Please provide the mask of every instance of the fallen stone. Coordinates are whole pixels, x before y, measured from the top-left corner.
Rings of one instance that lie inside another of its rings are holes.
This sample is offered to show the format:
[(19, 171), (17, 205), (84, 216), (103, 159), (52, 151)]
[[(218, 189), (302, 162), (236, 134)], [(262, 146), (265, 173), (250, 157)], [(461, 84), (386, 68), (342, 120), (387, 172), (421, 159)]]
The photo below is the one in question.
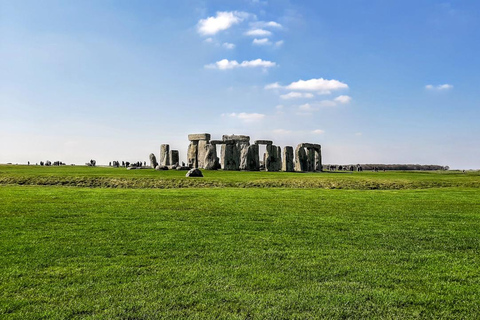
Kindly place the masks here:
[(159, 165), (154, 169), (157, 170), (168, 170), (168, 167), (166, 166)]
[(197, 168), (195, 168), (190, 170), (186, 173), (186, 177), (203, 177), (203, 175), (201, 171)]
[(175, 169), (179, 171), (186, 170), (184, 171), (190, 170), (190, 168), (186, 166), (179, 166)]

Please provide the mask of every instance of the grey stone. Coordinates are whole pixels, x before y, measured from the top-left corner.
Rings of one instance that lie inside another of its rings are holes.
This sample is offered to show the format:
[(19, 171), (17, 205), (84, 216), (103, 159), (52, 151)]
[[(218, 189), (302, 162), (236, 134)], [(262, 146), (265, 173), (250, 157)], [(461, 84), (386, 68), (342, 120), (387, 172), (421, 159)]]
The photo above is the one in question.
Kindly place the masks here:
[(233, 140), (238, 141), (244, 141), (248, 142), (250, 141), (250, 137), (245, 135), (223, 135), (222, 138), (223, 141)]
[(170, 150), (169, 155), (169, 164), (172, 165), (178, 165), (179, 161), (179, 154), (178, 150)]
[(260, 145), (259, 144), (265, 145), (269, 145), (273, 144), (273, 141), (269, 140), (256, 140), (255, 139), (254, 144)]
[(159, 164), (162, 166), (166, 166), (170, 165), (169, 158), (169, 145), (167, 144), (162, 144), (160, 147), (160, 155)]
[(248, 158), (249, 142), (245, 141), (236, 141), (236, 148), (238, 156), (239, 165), (239, 169), (242, 170), (248, 170), (247, 168)]
[(209, 170), (215, 170), (219, 168), (218, 157), (217, 158), (216, 146), (211, 144), (207, 144), (205, 148), (206, 148), (205, 155), (204, 154), (203, 164), (202, 168)]
[(268, 171), (279, 171), (281, 168), (281, 148), (274, 145), (267, 145), (266, 147), (265, 162), (265, 170)]
[(169, 169), (168, 166), (165, 166), (159, 165), (154, 169), (157, 170), (168, 170)]
[(253, 171), (257, 171), (260, 169), (259, 152), (259, 145), (257, 144), (253, 144), (248, 147), (247, 156), (246, 166), (245, 170)]
[(210, 144), (214, 145), (218, 144), (222, 144), (225, 142), (222, 140), (212, 140), (211, 139)]
[(239, 169), (239, 165), (238, 161), (235, 156), (236, 146), (237, 145), (233, 144), (229, 143), (230, 144), (223, 144), (221, 148), (221, 162), (223, 170), (237, 170)]
[(207, 145), (209, 145), (208, 141), (206, 140), (200, 140), (198, 141), (197, 152), (197, 168), (204, 168), (205, 166), (204, 162), (206, 153), (207, 151)]
[(186, 173), (186, 177), (203, 177), (203, 175), (199, 168), (193, 168), (195, 169), (191, 169)]
[(193, 141), (206, 140), (208, 143), (209, 139), (210, 141), (211, 135), (207, 133), (202, 133), (200, 134), (189, 134), (188, 137), (189, 141)]
[(305, 151), (305, 148), (301, 145), (303, 144), (298, 144), (295, 150), (295, 171), (298, 171), (303, 172), (308, 171), (308, 162), (307, 155)]
[(302, 147), (307, 148), (312, 148), (315, 146), (311, 143), (301, 143)]
[(191, 142), (190, 142), (187, 153), (187, 162), (188, 166), (194, 167), (194, 168), (198, 167), (198, 141), (193, 141)]
[(149, 155), (150, 165), (152, 168), (157, 168), (155, 167), (159, 164), (158, 163), (154, 154), (152, 153)]
[[(323, 171), (322, 169), (323, 167), (322, 162), (321, 149), (320, 145), (318, 145), (318, 149), (315, 150), (315, 171)], [(353, 170), (353, 167), (352, 168)]]
[(182, 170), (190, 170), (190, 168), (186, 166), (179, 166), (175, 169), (179, 171)]
[(288, 146), (284, 147), (284, 158), (282, 164), (282, 171), (289, 172), (293, 172), (295, 168), (294, 165), (294, 158), (293, 147), (291, 146)]
[(312, 148), (308, 148), (307, 151), (307, 168), (309, 172), (311, 172), (315, 171), (315, 153), (316, 153), (312, 145)]

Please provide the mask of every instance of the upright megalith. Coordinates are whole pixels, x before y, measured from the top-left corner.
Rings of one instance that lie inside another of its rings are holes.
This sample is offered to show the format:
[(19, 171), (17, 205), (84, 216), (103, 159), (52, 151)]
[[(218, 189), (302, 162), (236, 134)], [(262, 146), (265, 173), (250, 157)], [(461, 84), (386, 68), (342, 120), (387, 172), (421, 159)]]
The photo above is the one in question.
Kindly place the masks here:
[(282, 171), (288, 172), (292, 172), (295, 170), (294, 163), (294, 156), (293, 147), (291, 146), (288, 146), (284, 147), (284, 156), (282, 164)]
[(156, 157), (154, 153), (151, 153), (149, 156), (150, 163), (150, 167), (154, 168), (155, 169), (157, 167), (158, 163)]
[(160, 166), (166, 166), (170, 165), (169, 156), (169, 145), (167, 144), (162, 144), (160, 147), (160, 157), (159, 162), (160, 160)]
[(209, 170), (214, 170), (219, 169), (219, 163), (216, 150), (216, 146), (213, 144), (208, 144), (205, 146), (205, 150), (206, 149), (204, 158), (202, 162), (203, 163), (202, 168)]
[[(243, 135), (223, 135), (222, 139), (224, 143), (222, 146), (222, 162), (224, 170), (247, 170), (248, 156), (248, 149), (250, 145), (250, 137)], [(228, 163), (227, 165), (224, 163)]]
[(295, 150), (295, 171), (303, 172), (308, 171), (308, 161), (304, 146), (302, 144), (298, 144)]
[(321, 147), (319, 144), (314, 144), (315, 156), (315, 171), (322, 171), (323, 166), (322, 164)]
[(260, 169), (259, 152), (259, 145), (257, 144), (253, 144), (248, 147), (247, 155), (246, 166), (245, 170), (252, 171), (257, 171)]
[(169, 157), (169, 161), (170, 165), (179, 165), (179, 154), (178, 150), (170, 150)]
[(204, 161), (205, 155), (207, 151), (207, 146), (210, 140), (210, 134), (206, 133), (200, 134), (189, 134), (188, 137), (190, 143), (187, 154), (187, 159), (189, 166), (196, 168), (199, 167), (204, 168)]
[(315, 151), (313, 148), (313, 146), (309, 148), (307, 148), (307, 171), (311, 172), (315, 171), (316, 166), (315, 165)]
[(280, 171), (282, 166), (281, 155), (281, 148), (277, 146), (273, 145), (267, 145), (266, 148), (266, 152), (264, 158), (264, 163), (266, 172), (267, 171)]
[(237, 156), (235, 155), (237, 154), (236, 150), (236, 146), (234, 141), (224, 141), (224, 142), (221, 147), (221, 162), (223, 170), (238, 170), (239, 168), (239, 160)]

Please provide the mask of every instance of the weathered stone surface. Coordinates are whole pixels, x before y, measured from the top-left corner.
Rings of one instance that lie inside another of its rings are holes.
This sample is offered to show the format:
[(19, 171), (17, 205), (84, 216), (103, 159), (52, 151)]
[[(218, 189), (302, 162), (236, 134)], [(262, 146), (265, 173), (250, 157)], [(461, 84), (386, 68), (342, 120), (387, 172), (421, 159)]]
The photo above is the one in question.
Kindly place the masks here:
[(221, 148), (221, 162), (223, 170), (239, 170), (239, 167), (238, 158), (235, 157), (236, 148), (236, 144), (223, 144)]
[(211, 139), (210, 144), (214, 145), (219, 144), (221, 144), (226, 143), (222, 140), (212, 140)]
[(273, 144), (273, 141), (269, 140), (256, 140), (255, 139), (254, 144), (260, 145), (259, 144), (265, 145), (269, 145)]
[(197, 159), (198, 163), (197, 167), (200, 168), (204, 168), (205, 166), (204, 162), (206, 153), (207, 151), (207, 145), (209, 145), (210, 144), (206, 141), (208, 140), (200, 140), (199, 142), (198, 140), (197, 155)]
[(308, 162), (307, 155), (305, 151), (305, 148), (301, 145), (303, 144), (298, 144), (295, 150), (295, 171), (299, 171), (301, 172), (308, 171)]
[[(323, 168), (322, 161), (321, 148), (319, 144), (319, 148), (315, 150), (315, 164), (316, 166), (315, 171), (324, 171), (322, 170)], [(353, 170), (353, 167), (352, 168)]]
[(188, 137), (189, 141), (195, 141), (204, 140), (209, 141), (211, 137), (211, 135), (207, 133), (204, 133), (200, 134), (189, 134)]
[(159, 165), (154, 169), (157, 170), (168, 170), (168, 166), (165, 166)]
[(236, 150), (238, 155), (239, 163), (239, 169), (242, 170), (247, 170), (248, 158), (249, 143), (246, 141), (236, 141)]
[(282, 171), (289, 172), (293, 172), (295, 168), (294, 165), (294, 158), (293, 147), (291, 146), (288, 146), (284, 147), (284, 156), (282, 164)]
[(304, 148), (312, 148), (315, 146), (311, 143), (301, 143), (301, 146)]
[(167, 144), (162, 144), (160, 148), (160, 157), (159, 164), (162, 166), (167, 166), (170, 164), (169, 159), (169, 145)]
[(266, 149), (265, 158), (265, 170), (268, 171), (279, 171), (281, 168), (281, 148), (273, 145), (267, 145)]
[(217, 158), (216, 146), (211, 144), (207, 144), (209, 145), (206, 145), (206, 150), (203, 162), (203, 164), (202, 168), (209, 170), (215, 170), (219, 168), (218, 157)]
[(199, 168), (195, 168), (190, 170), (186, 173), (186, 177), (203, 177), (203, 175)]
[(245, 135), (223, 135), (222, 138), (223, 141), (233, 140), (238, 141), (244, 141), (248, 142), (250, 141), (250, 137)]
[(169, 161), (170, 165), (178, 165), (179, 163), (179, 154), (178, 150), (170, 150), (169, 157)]
[(149, 156), (150, 163), (150, 167), (155, 168), (158, 164), (156, 157), (152, 152)]
[(311, 172), (315, 171), (315, 151), (312, 145), (312, 148), (308, 148), (307, 151), (307, 169), (310, 173)]
[(187, 162), (188, 166), (195, 168), (198, 167), (198, 141), (194, 141), (190, 142), (187, 153)]
[(321, 149), (321, 145), (319, 144), (313, 144), (313, 148), (317, 151)]
[(253, 144), (248, 147), (247, 155), (246, 164), (245, 170), (253, 171), (257, 171), (260, 169), (259, 150), (259, 145), (257, 144)]

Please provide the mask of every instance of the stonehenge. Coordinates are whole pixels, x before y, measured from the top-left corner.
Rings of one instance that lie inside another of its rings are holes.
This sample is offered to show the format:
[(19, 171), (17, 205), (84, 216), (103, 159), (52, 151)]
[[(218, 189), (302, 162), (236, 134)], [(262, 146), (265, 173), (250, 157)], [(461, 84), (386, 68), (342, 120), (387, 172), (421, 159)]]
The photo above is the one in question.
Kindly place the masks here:
[[(223, 135), (221, 140), (211, 140), (211, 135), (207, 133), (200, 133), (198, 134), (189, 134), (188, 138), (190, 142), (187, 151), (187, 166), (190, 168), (197, 168), (211, 170), (221, 169), (226, 170), (235, 170), (258, 171), (262, 169), (266, 171), (305, 172), (315, 172), (322, 171), (322, 166), (321, 147), (319, 144), (307, 143), (301, 143), (296, 146), (295, 152), (292, 146), (285, 146), (283, 152), (283, 162), (282, 159), (282, 150), (280, 146), (276, 146), (272, 140), (255, 140), (253, 144), (250, 144), (250, 137), (246, 135)], [(179, 161), (178, 151), (174, 150), (170, 151), (168, 144), (162, 144), (160, 155), (160, 166), (178, 165)], [(260, 156), (260, 145), (265, 145), (266, 152)], [(220, 156), (217, 155), (217, 148), (220, 144)]]

